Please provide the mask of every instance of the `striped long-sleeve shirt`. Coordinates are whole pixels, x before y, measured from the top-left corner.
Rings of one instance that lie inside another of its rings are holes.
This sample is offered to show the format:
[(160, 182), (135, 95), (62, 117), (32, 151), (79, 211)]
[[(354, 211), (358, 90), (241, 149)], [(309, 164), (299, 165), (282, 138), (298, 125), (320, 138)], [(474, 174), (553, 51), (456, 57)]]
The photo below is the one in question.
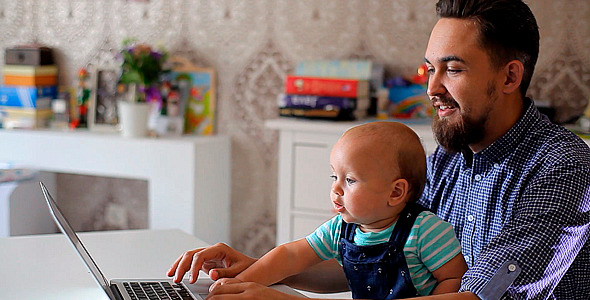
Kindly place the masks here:
[[(450, 224), (442, 220), (431, 212), (425, 211), (418, 215), (403, 249), (413, 283), (420, 295), (429, 295), (436, 285), (436, 280), (431, 273), (460, 253), (461, 247)], [(342, 265), (341, 258), (339, 254), (340, 236), (342, 220), (340, 214), (327, 221), (312, 233), (305, 238), (321, 259), (326, 260), (334, 258)], [(388, 228), (379, 232), (363, 232), (357, 227), (354, 239), (354, 243), (358, 245), (371, 245), (388, 242), (395, 224)]]

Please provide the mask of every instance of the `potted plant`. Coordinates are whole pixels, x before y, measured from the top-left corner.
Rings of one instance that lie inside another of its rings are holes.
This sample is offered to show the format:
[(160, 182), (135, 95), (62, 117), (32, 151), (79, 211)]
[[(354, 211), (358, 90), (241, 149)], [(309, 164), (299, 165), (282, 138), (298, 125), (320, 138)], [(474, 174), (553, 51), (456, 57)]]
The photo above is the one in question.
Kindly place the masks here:
[(139, 43), (134, 39), (126, 39), (123, 43), (123, 48), (120, 53), (122, 58), (121, 67), (121, 75), (119, 81), (119, 91), (123, 96), (119, 104), (120, 119), (122, 134), (125, 136), (145, 136), (147, 133), (147, 126), (150, 109), (151, 106), (156, 108), (161, 100), (158, 86), (159, 78), (162, 73), (167, 71), (165, 64), (169, 54), (162, 48), (156, 49), (146, 44)]

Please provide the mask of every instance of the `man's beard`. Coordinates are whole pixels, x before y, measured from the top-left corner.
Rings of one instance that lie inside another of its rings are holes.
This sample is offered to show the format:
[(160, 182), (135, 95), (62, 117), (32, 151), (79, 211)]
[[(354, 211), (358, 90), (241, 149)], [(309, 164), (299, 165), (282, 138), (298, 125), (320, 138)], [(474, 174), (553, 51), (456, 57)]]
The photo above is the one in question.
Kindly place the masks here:
[(433, 100), (439, 100), (445, 105), (456, 107), (460, 112), (460, 121), (452, 125), (449, 119), (445, 118), (440, 118), (437, 113), (433, 119), (433, 132), (436, 139), (439, 144), (448, 151), (453, 153), (457, 153), (467, 149), (470, 144), (474, 144), (479, 142), (484, 138), (485, 132), (485, 127), (492, 105), (497, 98), (494, 87), (492, 83), (488, 83), (488, 86), (486, 94), (487, 98), (484, 104), (489, 108), (481, 118), (475, 119), (470, 114), (471, 110), (467, 108), (460, 108), (458, 104), (451, 96), (443, 97), (439, 97)]

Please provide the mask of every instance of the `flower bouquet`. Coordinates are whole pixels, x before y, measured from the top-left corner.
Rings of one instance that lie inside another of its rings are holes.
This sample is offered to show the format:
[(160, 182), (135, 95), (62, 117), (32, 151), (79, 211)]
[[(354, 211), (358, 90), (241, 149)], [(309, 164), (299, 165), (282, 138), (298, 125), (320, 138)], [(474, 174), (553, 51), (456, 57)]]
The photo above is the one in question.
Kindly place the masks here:
[(118, 101), (118, 106), (122, 135), (128, 137), (146, 136), (148, 129), (154, 128), (153, 122), (157, 117), (162, 98), (159, 89), (159, 79), (162, 74), (168, 71), (165, 64), (169, 54), (163, 49), (155, 49), (148, 45), (137, 43), (135, 39), (126, 39), (123, 43), (123, 48), (120, 52), (122, 60), (121, 65), (121, 75), (119, 79), (118, 91), (123, 97), (122, 101)]
[(122, 61), (121, 66), (120, 89), (127, 88), (130, 101), (144, 102), (159, 101), (161, 98), (158, 87), (158, 80), (161, 74), (167, 72), (166, 61), (168, 57), (168, 53), (163, 48), (155, 49), (146, 44), (140, 44), (134, 39), (126, 39), (123, 43), (123, 48), (121, 52)]

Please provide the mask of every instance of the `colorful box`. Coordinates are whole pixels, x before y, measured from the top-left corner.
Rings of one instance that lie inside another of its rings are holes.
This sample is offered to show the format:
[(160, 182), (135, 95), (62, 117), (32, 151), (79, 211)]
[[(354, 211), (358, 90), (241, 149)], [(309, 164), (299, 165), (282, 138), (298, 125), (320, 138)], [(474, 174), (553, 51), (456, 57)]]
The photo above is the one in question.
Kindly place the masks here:
[(52, 99), (56, 98), (57, 94), (57, 86), (44, 86), (40, 87), (22, 86), (0, 86), (0, 106), (12, 107), (35, 108), (50, 108)]

